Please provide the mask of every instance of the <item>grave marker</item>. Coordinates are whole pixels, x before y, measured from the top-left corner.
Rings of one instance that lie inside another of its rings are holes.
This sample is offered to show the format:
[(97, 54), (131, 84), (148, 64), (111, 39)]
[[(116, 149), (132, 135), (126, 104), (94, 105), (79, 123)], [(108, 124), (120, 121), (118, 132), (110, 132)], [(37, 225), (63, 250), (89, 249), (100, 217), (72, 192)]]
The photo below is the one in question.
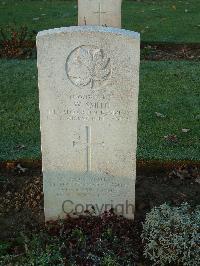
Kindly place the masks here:
[(97, 25), (101, 26), (114, 27), (121, 28), (121, 8), (122, 0), (78, 0), (78, 25)]
[(139, 34), (130, 31), (96, 26), (84, 26), (64, 28), (42, 31), (37, 36), (37, 42), (39, 86), (42, 150), (44, 202), (46, 220), (62, 218), (67, 214), (74, 215), (82, 214), (86, 211), (92, 209), (97, 215), (111, 208), (128, 218), (134, 219), (136, 162), (137, 127), (140, 48)]

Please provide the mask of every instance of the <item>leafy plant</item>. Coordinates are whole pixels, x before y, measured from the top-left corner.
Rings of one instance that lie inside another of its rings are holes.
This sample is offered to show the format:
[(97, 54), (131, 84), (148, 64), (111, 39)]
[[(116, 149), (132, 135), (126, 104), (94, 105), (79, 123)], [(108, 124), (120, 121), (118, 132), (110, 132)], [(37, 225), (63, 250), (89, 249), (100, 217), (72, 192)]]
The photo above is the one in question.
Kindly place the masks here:
[[(28, 266), (33, 266), (37, 265), (44, 266), (48, 265), (51, 266), (56, 265), (60, 266), (64, 265), (64, 259), (61, 254), (60, 249), (60, 243), (58, 238), (48, 236), (45, 232), (41, 232), (37, 234), (31, 234), (28, 236), (22, 233), (21, 242), (23, 239), (23, 244), (24, 248), (20, 247), (20, 251), (8, 253), (8, 249), (4, 254), (0, 254), (0, 265), (6, 265), (25, 266), (30, 265)], [(2, 247), (7, 249), (7, 245)]]
[(26, 255), (22, 261), (23, 261), (26, 266), (27, 261), (28, 262), (30, 266), (33, 265), (38, 265), (42, 266), (51, 265), (64, 265), (63, 259), (60, 250), (60, 244), (58, 238), (54, 237), (50, 237), (46, 234), (42, 233), (36, 235), (33, 235), (31, 239), (29, 239), (26, 237), (24, 238), (25, 242), (25, 245)]
[(64, 220), (52, 221), (48, 223), (43, 227), (36, 228), (32, 231), (26, 230), (21, 233), (18, 241), (12, 244), (12, 249), (6, 250), (2, 256), (0, 256), (0, 265), (26, 266), (28, 265), (33, 266), (37, 265), (39, 266), (54, 265), (63, 266), (67, 265), (72, 266), (92, 265), (99, 266), (115, 266), (119, 265), (124, 266), (131, 266), (137, 260), (137, 252), (133, 247), (133, 243), (132, 238), (135, 231), (133, 226), (133, 222), (122, 217), (117, 216), (113, 213), (107, 212), (98, 217), (89, 215), (87, 216), (81, 216), (76, 219), (70, 217)]
[(145, 245), (144, 250), (144, 255), (148, 258), (154, 262), (154, 265), (167, 265), (171, 263), (178, 265), (191, 266), (195, 266), (200, 265), (200, 206), (198, 206), (193, 211), (189, 204), (185, 203), (178, 207), (171, 207), (166, 204), (153, 208), (150, 213), (147, 214), (145, 222), (143, 225), (142, 239)]
[(109, 240), (113, 240), (114, 236), (114, 235), (111, 228), (107, 228), (107, 230), (104, 230), (106, 231), (102, 234), (102, 238), (105, 239)]
[(104, 256), (100, 265), (103, 266), (118, 266), (121, 264), (118, 264), (117, 260), (114, 255), (109, 255), (111, 254), (107, 255)]
[(70, 236), (70, 239), (71, 243), (74, 242), (77, 249), (80, 249), (85, 248), (86, 242), (86, 237), (82, 231), (82, 230), (77, 228), (73, 230)]
[(0, 257), (6, 254), (8, 249), (10, 246), (10, 244), (8, 243), (0, 242)]

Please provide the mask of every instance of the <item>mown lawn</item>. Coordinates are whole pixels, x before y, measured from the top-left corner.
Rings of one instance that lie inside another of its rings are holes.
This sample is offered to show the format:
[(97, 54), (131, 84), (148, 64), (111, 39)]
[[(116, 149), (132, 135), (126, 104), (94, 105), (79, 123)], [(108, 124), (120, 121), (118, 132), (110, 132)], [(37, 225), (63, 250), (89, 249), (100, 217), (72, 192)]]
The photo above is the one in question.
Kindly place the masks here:
[[(143, 41), (154, 42), (200, 42), (200, 0), (155, 0), (157, 1), (150, 0), (136, 1), (124, 0), (122, 9), (123, 21), (123, 28), (140, 32)], [(64, 26), (77, 25), (77, 1), (51, 0), (42, 1), (20, 0), (0, 0), (0, 27), (4, 27), (8, 25), (16, 27), (26, 26), (31, 30), (39, 31), (40, 30)]]
[[(151, 62), (147, 61), (141, 63), (140, 81), (140, 85), (138, 139), (138, 151), (137, 155), (138, 159), (179, 160), (187, 159), (192, 160), (200, 160), (200, 94), (199, 90), (200, 78), (200, 69), (198, 63), (181, 61), (175, 62), (170, 61), (166, 62)], [(37, 72), (35, 60), (28, 60), (24, 61), (16, 60), (0, 60), (0, 90), (1, 94), (0, 101), (0, 160), (27, 159), (37, 159), (41, 157), (40, 150), (39, 116), (38, 103)], [(166, 140), (163, 136), (176, 135), (175, 142), (174, 138)], [(182, 129), (191, 129), (187, 132), (182, 132)], [(155, 114), (156, 112), (161, 114)]]

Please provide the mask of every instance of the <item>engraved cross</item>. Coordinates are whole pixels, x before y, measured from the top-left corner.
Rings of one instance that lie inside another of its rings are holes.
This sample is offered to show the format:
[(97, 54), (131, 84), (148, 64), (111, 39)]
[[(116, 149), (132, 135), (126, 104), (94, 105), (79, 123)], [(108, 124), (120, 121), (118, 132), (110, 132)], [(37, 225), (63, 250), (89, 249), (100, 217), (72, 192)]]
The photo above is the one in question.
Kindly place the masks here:
[(101, 3), (99, 3), (99, 7), (98, 11), (94, 12), (94, 14), (98, 14), (99, 16), (99, 24), (101, 27), (101, 16), (102, 14), (106, 14), (108, 12), (102, 11)]
[(73, 147), (74, 147), (78, 145), (85, 146), (86, 148), (86, 166), (87, 172), (91, 171), (92, 167), (92, 146), (97, 145), (99, 145), (104, 146), (104, 142), (96, 143), (92, 142), (91, 139), (91, 127), (87, 126), (86, 127), (86, 142), (84, 143), (82, 143), (78, 141), (73, 141)]

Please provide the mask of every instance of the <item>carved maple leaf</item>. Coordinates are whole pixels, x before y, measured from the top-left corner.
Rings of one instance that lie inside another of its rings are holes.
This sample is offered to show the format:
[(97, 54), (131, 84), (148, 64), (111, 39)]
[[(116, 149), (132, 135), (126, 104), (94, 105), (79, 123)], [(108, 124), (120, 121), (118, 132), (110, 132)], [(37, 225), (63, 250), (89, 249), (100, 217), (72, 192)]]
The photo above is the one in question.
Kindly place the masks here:
[(77, 49), (74, 53), (72, 53), (68, 63), (68, 76), (71, 80), (72, 82), (78, 86), (84, 86), (82, 87), (89, 85), (91, 89), (92, 88), (93, 88), (95, 82), (99, 82), (100, 83), (106, 80), (110, 74), (111, 70), (110, 63), (110, 59), (104, 56), (103, 50), (98, 48), (83, 46)]

